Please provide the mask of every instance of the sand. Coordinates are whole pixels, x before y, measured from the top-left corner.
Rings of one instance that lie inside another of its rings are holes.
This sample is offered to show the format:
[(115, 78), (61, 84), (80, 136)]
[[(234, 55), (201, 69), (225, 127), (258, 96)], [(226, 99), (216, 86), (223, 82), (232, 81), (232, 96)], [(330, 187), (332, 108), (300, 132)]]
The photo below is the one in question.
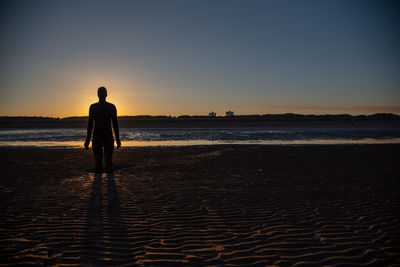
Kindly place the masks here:
[(92, 154), (82, 149), (0, 149), (1, 160), (0, 169), (0, 265), (24, 265), (145, 266), (248, 266), (252, 265), (301, 266), (344, 266), (355, 265), (400, 266), (400, 170), (398, 158), (400, 145), (265, 146), (237, 145), (164, 148), (135, 148), (118, 150), (115, 154), (115, 174), (92, 174), (93, 163)]

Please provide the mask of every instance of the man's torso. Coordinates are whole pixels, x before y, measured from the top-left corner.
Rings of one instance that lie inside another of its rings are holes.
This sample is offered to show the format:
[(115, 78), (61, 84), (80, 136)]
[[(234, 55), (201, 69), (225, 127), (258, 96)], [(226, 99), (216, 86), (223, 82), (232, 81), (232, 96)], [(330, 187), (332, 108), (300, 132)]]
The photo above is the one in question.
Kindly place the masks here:
[(90, 110), (92, 116), (94, 121), (93, 139), (99, 139), (97, 138), (106, 139), (113, 139), (112, 130), (112, 124), (111, 120), (116, 116), (116, 109), (114, 105), (110, 103), (106, 102), (99, 102), (91, 105)]

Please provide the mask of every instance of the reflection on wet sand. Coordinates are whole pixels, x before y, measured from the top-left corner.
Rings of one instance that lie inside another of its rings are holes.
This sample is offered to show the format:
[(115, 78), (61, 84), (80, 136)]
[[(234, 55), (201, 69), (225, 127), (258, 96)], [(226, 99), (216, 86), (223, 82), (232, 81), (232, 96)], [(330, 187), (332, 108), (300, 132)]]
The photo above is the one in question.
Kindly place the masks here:
[[(217, 141), (203, 140), (182, 140), (160, 141), (123, 141), (123, 147), (153, 147), (184, 146), (207, 145), (227, 145), (240, 144), (244, 145), (248, 144), (257, 145), (323, 145), (352, 144), (400, 144), (400, 138), (376, 139), (369, 138), (367, 139), (352, 140), (350, 139), (320, 139), (298, 140), (248, 140), (244, 141), (236, 140), (221, 140)], [(40, 141), (22, 141), (14, 142), (0, 141), (0, 147), (29, 147), (36, 148), (34, 147), (53, 148), (82, 148), (83, 146), (82, 141), (48, 141), (44, 142)]]

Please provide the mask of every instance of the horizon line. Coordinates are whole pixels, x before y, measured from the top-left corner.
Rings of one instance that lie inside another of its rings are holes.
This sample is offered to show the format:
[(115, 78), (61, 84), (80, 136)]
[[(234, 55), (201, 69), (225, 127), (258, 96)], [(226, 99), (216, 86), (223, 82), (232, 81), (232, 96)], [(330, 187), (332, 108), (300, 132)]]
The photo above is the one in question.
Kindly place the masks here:
[[(302, 113), (298, 113), (289, 112), (285, 113), (275, 113), (253, 114), (236, 114), (232, 117), (256, 116), (277, 116), (287, 115), (310, 116), (346, 116), (355, 117), (364, 116), (369, 117), (367, 116), (382, 115), (394, 115), (400, 117), (400, 113), (384, 112), (380, 112), (368, 114), (360, 114), (354, 115), (347, 113), (334, 113), (314, 114), (308, 113), (306, 114)], [(116, 117), (167, 117), (171, 118), (188, 117), (201, 117), (216, 118), (214, 117), (223, 118), (233, 118), (225, 115), (215, 116), (195, 114), (191, 115), (187, 114), (177, 115), (157, 115), (142, 114), (138, 115), (120, 115)], [(57, 119), (80, 118), (86, 118), (89, 116), (87, 115), (80, 116), (78, 115), (60, 117), (37, 115), (0, 115), (0, 118), (38, 118)]]

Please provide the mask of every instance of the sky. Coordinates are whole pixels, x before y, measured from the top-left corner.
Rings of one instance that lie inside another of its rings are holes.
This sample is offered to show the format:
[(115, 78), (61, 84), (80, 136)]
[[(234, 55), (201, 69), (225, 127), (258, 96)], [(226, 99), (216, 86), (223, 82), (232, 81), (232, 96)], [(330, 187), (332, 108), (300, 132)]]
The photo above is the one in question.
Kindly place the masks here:
[(400, 114), (400, 5), (398, 1), (371, 0), (292, 0), (186, 0), (178, 1), (152, 0), (102, 1), (2, 0), (0, 4), (0, 116), (41, 116), (62, 117), (87, 115), (90, 104), (97, 101), (97, 88), (104, 85), (108, 90), (108, 101), (115, 104), (119, 115), (205, 115), (213, 110), (223, 116), (228, 109), (238, 114), (298, 113), (303, 114), (369, 114), (385, 112)]

